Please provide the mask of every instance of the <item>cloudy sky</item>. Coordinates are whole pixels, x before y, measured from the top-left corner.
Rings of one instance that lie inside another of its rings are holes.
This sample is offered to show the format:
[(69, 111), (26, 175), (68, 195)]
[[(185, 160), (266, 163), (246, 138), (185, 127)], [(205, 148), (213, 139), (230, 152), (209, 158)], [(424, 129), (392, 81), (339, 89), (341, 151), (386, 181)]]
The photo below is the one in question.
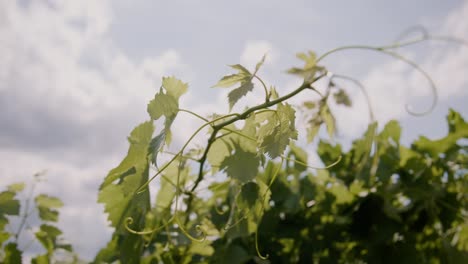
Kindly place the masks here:
[[(404, 30), (415, 25), (423, 25), (434, 35), (454, 36), (468, 39), (468, 2), (459, 0), (375, 1), (281, 1), (277, 0), (235, 1), (153, 1), (147, 0), (117, 1), (0, 0), (0, 188), (16, 181), (27, 181), (35, 172), (47, 169), (47, 182), (40, 185), (39, 190), (59, 197), (67, 204), (61, 211), (60, 226), (77, 251), (86, 259), (90, 259), (109, 240), (111, 231), (107, 226), (102, 206), (96, 204), (98, 186), (106, 174), (126, 153), (126, 136), (135, 125), (147, 119), (146, 104), (158, 89), (162, 76), (175, 75), (190, 84), (189, 93), (182, 97), (181, 106), (204, 114), (227, 111), (226, 90), (209, 88), (222, 76), (229, 72), (228, 64), (241, 63), (251, 67), (267, 51), (268, 59), (260, 74), (282, 94), (294, 89), (301, 81), (283, 73), (288, 68), (298, 64), (294, 53), (311, 50), (321, 53), (339, 46), (351, 44), (381, 45), (390, 43)], [(404, 128), (403, 141), (409, 142), (421, 134), (437, 137), (446, 133), (444, 117), (451, 106), (468, 118), (468, 48), (452, 43), (432, 42), (397, 50), (421, 65), (433, 78), (438, 87), (439, 100), (435, 110), (424, 117), (413, 117), (404, 110), (407, 102), (417, 111), (424, 111), (432, 101), (429, 83), (419, 74), (404, 64), (372, 52), (352, 51), (338, 53), (324, 60), (323, 64), (332, 72), (349, 75), (361, 80), (368, 89), (376, 117), (382, 122), (392, 119), (400, 120)], [(369, 119), (362, 94), (350, 84), (343, 83), (351, 94), (355, 107), (351, 109), (334, 108), (338, 121), (338, 141), (346, 142), (362, 133)], [(185, 140), (198, 123), (181, 114), (174, 127), (175, 146)], [(255, 104), (261, 96), (254, 93), (244, 104)], [(33, 246), (31, 252), (41, 249)]]

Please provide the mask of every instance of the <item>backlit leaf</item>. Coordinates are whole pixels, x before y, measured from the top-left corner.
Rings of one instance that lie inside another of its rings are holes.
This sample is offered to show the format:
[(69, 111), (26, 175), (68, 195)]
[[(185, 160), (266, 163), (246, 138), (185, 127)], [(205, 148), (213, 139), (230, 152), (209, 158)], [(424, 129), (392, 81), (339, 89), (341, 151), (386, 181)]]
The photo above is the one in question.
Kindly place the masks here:
[(159, 119), (161, 116), (170, 117), (171, 117), (177, 114), (178, 110), (178, 103), (176, 99), (176, 98), (171, 95), (165, 94), (161, 92), (156, 94), (154, 99), (150, 101), (150, 102), (147, 107), (147, 110), (151, 118), (155, 120)]
[(231, 91), (228, 95), (229, 106), (230, 110), (231, 110), (233, 106), (237, 103), (239, 99), (246, 95), (248, 92), (252, 91), (253, 87), (253, 83), (251, 81), (241, 82), (241, 86)]
[(241, 182), (246, 182), (253, 179), (256, 175), (258, 171), (259, 159), (255, 153), (249, 152), (244, 151), (241, 147), (237, 145), (234, 150), (234, 153), (223, 160), (221, 164), (221, 168), (226, 171), (228, 176)]
[(295, 127), (295, 111), (290, 105), (286, 104), (278, 104), (276, 114), (272, 114), (268, 116), (267, 120), (267, 124), (262, 125), (259, 130), (258, 135), (260, 142), (259, 148), (271, 158), (275, 158), (283, 154), (284, 151), (289, 144), (291, 139), (293, 140), (297, 139), (297, 131)]
[(188, 87), (188, 83), (184, 83), (180, 80), (174, 77), (163, 77), (162, 84), (162, 85), (166, 90), (168, 95), (172, 96), (173, 97), (177, 100), (181, 97), (180, 96), (187, 92)]

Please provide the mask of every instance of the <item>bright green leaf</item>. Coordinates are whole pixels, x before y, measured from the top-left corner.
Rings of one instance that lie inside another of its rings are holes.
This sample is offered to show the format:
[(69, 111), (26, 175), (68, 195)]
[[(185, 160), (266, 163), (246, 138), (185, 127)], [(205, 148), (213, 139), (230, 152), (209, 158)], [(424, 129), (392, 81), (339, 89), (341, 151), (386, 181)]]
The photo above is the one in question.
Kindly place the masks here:
[(163, 114), (166, 118), (169, 117), (176, 115), (178, 111), (178, 103), (176, 99), (176, 98), (171, 95), (165, 94), (161, 92), (156, 94), (154, 99), (150, 101), (147, 107), (147, 110), (151, 118), (155, 120), (159, 119)]
[(295, 127), (295, 111), (290, 105), (286, 104), (278, 104), (276, 114), (272, 114), (267, 117), (267, 124), (262, 125), (259, 130), (258, 135), (260, 142), (259, 148), (271, 158), (275, 158), (283, 154), (284, 151), (289, 144), (291, 139), (297, 139), (297, 131)]
[(231, 91), (228, 95), (229, 106), (230, 110), (231, 110), (233, 106), (237, 103), (238, 100), (244, 96), (250, 91), (252, 91), (253, 87), (253, 83), (250, 81), (246, 81), (248, 82), (242, 82), (240, 87), (237, 88)]
[(184, 83), (180, 80), (174, 77), (163, 77), (162, 84), (162, 85), (166, 90), (168, 95), (172, 96), (173, 97), (177, 100), (181, 97), (180, 96), (187, 92), (188, 87), (188, 83)]

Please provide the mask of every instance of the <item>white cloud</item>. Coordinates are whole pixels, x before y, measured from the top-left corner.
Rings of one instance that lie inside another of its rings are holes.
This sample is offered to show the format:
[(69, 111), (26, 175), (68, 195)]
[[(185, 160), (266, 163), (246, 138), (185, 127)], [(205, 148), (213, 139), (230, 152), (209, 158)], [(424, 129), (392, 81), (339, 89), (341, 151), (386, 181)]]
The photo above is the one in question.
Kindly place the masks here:
[[(125, 137), (133, 125), (147, 118), (145, 111), (147, 102), (159, 88), (161, 77), (175, 71), (191, 72), (183, 62), (179, 53), (172, 49), (161, 52), (159, 56), (148, 57), (141, 61), (133, 61), (129, 56), (119, 49), (109, 36), (109, 30), (113, 19), (109, 1), (31, 1), (23, 5), (16, 1), (0, 1), (0, 122), (2, 128), (0, 132), (2, 188), (13, 181), (28, 181), (34, 172), (49, 168), (48, 180), (39, 190), (59, 197), (64, 200), (65, 206), (61, 211), (60, 226), (79, 254), (89, 259), (105, 244), (110, 237), (102, 207), (96, 203), (98, 186), (109, 169), (116, 165), (126, 151)], [(115, 147), (115, 141), (122, 143)]]

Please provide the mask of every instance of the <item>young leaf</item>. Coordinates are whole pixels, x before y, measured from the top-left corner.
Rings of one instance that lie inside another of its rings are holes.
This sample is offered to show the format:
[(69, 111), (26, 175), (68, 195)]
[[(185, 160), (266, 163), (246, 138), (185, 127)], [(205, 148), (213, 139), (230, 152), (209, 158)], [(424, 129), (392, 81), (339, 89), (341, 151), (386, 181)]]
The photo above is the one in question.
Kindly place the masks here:
[(262, 57), (262, 58), (256, 65), (255, 69), (255, 73), (257, 73), (261, 66), (263, 65), (266, 58), (266, 54), (265, 53)]
[(181, 97), (180, 96), (187, 92), (188, 87), (188, 83), (184, 83), (180, 80), (174, 77), (163, 77), (162, 85), (166, 90), (168, 95), (172, 96), (173, 97), (177, 100)]
[(321, 114), (320, 112), (322, 118), (325, 123), (327, 130), (328, 135), (332, 138), (335, 132), (335, 119), (331, 112), (330, 111), (329, 107), (326, 105), (324, 105), (321, 110)]
[(290, 105), (286, 104), (278, 104), (276, 114), (268, 116), (268, 123), (260, 127), (259, 131), (258, 136), (260, 140), (259, 148), (271, 158), (275, 158), (283, 154), (284, 151), (289, 144), (291, 139), (297, 139), (297, 131), (295, 127), (295, 111)]
[(39, 211), (39, 215), (42, 220), (47, 221), (51, 221), (56, 222), (58, 219), (58, 211), (53, 209), (63, 207), (63, 203), (59, 199), (55, 197), (51, 197), (43, 194), (39, 194), (41, 195), (36, 196), (35, 201), (37, 205)]
[(231, 110), (233, 106), (237, 103), (238, 100), (244, 96), (253, 89), (253, 83), (249, 80), (250, 81), (243, 82), (242, 81), (241, 86), (231, 91), (228, 95), (229, 106), (230, 110)]
[(167, 119), (167, 117), (171, 117), (177, 114), (178, 110), (178, 103), (176, 99), (176, 98), (171, 95), (165, 94), (161, 92), (156, 94), (154, 99), (150, 101), (150, 102), (147, 107), (147, 110), (151, 118), (155, 120), (159, 119), (159, 118), (164, 115)]
[(349, 107), (352, 105), (351, 101), (348, 95), (343, 89), (339, 89), (336, 93), (333, 94), (335, 100), (337, 104), (340, 104)]

